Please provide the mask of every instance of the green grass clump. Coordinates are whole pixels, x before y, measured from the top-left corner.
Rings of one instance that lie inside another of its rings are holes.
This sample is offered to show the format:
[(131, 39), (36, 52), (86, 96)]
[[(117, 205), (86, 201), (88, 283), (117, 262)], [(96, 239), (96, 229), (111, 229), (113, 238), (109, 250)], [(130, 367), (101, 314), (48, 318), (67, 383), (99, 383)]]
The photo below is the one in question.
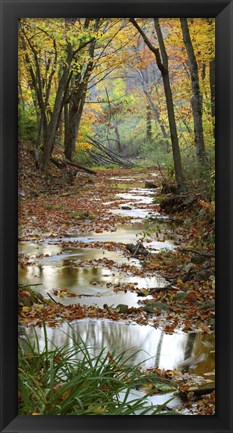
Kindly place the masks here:
[[(131, 391), (137, 389), (148, 383), (153, 385), (151, 393), (161, 392), (161, 387), (165, 383), (157, 375), (144, 372), (137, 366), (133, 367), (126, 365), (125, 354), (117, 355), (107, 353), (103, 348), (98, 355), (91, 355), (85, 343), (81, 341), (74, 343), (72, 348), (68, 347), (56, 347), (52, 350), (48, 350), (48, 340), (46, 334), (46, 328), (44, 328), (45, 334), (45, 349), (40, 351), (38, 338), (34, 347), (28, 339), (23, 339), (19, 346), (19, 415), (134, 415), (139, 413), (143, 415), (150, 414), (154, 415), (171, 414), (171, 411), (163, 412), (167, 403), (158, 407), (150, 405), (146, 399), (149, 394), (129, 401), (128, 397)], [(119, 392), (124, 392), (120, 400)], [(174, 389), (170, 385), (170, 391)]]

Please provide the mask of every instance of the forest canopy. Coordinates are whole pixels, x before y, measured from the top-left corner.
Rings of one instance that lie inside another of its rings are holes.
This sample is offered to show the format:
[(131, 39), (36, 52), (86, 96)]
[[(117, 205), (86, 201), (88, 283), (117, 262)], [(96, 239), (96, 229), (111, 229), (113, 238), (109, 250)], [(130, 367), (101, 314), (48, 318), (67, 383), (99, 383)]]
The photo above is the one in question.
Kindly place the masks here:
[(67, 159), (84, 161), (88, 164), (96, 162), (89, 137), (94, 137), (107, 148), (127, 157), (147, 159), (167, 166), (180, 189), (184, 187), (190, 164), (198, 171), (200, 166), (213, 169), (215, 94), (215, 20), (210, 18), (180, 19), (150, 18), (146, 19), (122, 18), (21, 18), (19, 24), (19, 139), (33, 141), (37, 167), (43, 171), (47, 171), (50, 159), (57, 147), (61, 149)]

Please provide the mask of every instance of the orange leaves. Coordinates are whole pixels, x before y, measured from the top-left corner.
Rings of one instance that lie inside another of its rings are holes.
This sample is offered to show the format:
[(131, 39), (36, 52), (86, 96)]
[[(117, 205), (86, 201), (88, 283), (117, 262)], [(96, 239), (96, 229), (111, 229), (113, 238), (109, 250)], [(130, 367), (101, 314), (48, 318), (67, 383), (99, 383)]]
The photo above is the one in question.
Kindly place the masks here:
[(190, 386), (186, 384), (182, 384), (179, 388), (179, 390), (181, 393), (185, 393), (189, 390)]
[(24, 290), (22, 291), (21, 292), (21, 296), (24, 298), (30, 298), (31, 295), (30, 292)]
[(175, 329), (175, 325), (166, 325), (164, 329), (165, 332), (168, 333), (173, 333)]
[(183, 298), (184, 302), (186, 302), (191, 303), (191, 304), (196, 302), (198, 298), (198, 297), (195, 291), (191, 291), (191, 289), (184, 298), (184, 300)]

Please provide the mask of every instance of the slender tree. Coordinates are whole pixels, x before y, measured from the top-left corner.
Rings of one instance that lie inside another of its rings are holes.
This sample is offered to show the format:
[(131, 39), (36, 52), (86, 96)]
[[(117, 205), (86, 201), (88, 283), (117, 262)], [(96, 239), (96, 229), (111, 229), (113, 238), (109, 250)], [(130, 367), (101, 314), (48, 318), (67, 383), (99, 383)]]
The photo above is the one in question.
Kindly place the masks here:
[(210, 61), (209, 66), (210, 85), (211, 95), (211, 113), (214, 118), (215, 116), (215, 59), (214, 59)]
[(180, 18), (181, 25), (184, 43), (187, 51), (191, 76), (192, 92), (192, 97), (191, 101), (193, 114), (195, 143), (197, 156), (199, 161), (203, 164), (205, 160), (206, 154), (205, 149), (203, 129), (202, 114), (203, 108), (202, 97), (200, 89), (199, 81), (198, 68), (197, 62), (192, 43), (189, 30), (187, 18)]
[[(94, 55), (96, 40), (93, 40), (89, 46), (88, 55), (89, 57), (87, 61), (84, 59), (80, 66), (80, 71), (77, 73), (73, 73), (72, 80), (70, 84), (69, 95), (66, 102), (68, 104), (67, 109), (68, 109), (67, 116), (65, 116), (65, 121), (66, 123), (65, 128), (66, 132), (65, 137), (65, 148), (64, 152), (66, 157), (71, 160), (73, 155), (77, 138), (82, 115), (84, 105), (86, 96), (89, 79), (94, 66)], [(84, 31), (87, 31), (92, 23), (92, 21), (90, 18), (86, 18), (83, 27)], [(94, 30), (97, 32), (100, 20), (99, 18), (95, 20), (95, 25)]]
[(173, 99), (170, 81), (168, 66), (168, 58), (164, 42), (163, 37), (158, 18), (154, 18), (154, 23), (159, 45), (159, 48), (156, 48), (150, 41), (143, 30), (138, 24), (134, 18), (130, 18), (131, 22), (141, 35), (145, 43), (148, 47), (153, 53), (155, 57), (157, 65), (160, 71), (162, 76), (167, 108), (170, 131), (172, 145), (175, 174), (177, 186), (179, 190), (183, 190), (185, 187), (181, 158), (178, 137), (176, 124), (174, 110)]

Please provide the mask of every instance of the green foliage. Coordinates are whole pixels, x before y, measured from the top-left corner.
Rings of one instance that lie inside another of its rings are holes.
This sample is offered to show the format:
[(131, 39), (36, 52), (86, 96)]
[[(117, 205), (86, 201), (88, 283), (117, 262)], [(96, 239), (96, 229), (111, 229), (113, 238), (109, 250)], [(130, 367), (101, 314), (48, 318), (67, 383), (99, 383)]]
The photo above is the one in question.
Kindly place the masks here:
[(37, 134), (37, 125), (35, 112), (34, 107), (30, 106), (25, 111), (19, 104), (18, 109), (18, 138), (24, 140), (36, 140)]
[[(207, 158), (205, 166), (200, 168), (196, 155), (196, 151), (194, 146), (184, 146), (181, 150), (181, 155), (185, 179), (188, 187), (191, 188), (198, 189), (202, 195), (211, 200), (214, 200), (215, 188), (214, 178), (215, 176), (215, 152), (213, 146), (208, 146), (206, 150)], [(169, 183), (175, 183), (175, 178), (173, 158), (171, 149), (168, 151), (163, 142), (157, 143), (152, 143), (144, 142), (142, 149), (144, 157), (147, 161), (160, 167), (165, 179)], [(160, 202), (160, 197), (156, 195), (156, 200)]]
[[(132, 367), (126, 365), (131, 356), (125, 360), (126, 352), (120, 355), (110, 354), (103, 348), (99, 355), (91, 356), (88, 348), (82, 340), (75, 341), (72, 348), (64, 347), (60, 348), (56, 347), (52, 350), (48, 350), (48, 337), (44, 326), (45, 340), (45, 347), (42, 352), (39, 347), (39, 342), (35, 331), (35, 347), (26, 336), (22, 338), (19, 347), (19, 415), (134, 415), (138, 413), (143, 415), (150, 414), (154, 415), (167, 414), (163, 411), (167, 403), (158, 407), (154, 406), (146, 401), (148, 395), (128, 401), (130, 392), (145, 385), (153, 383), (153, 389), (152, 394), (159, 392), (172, 391), (173, 387), (166, 381), (161, 380), (156, 374), (149, 374), (142, 372), (139, 366)], [(122, 391), (123, 397), (119, 398)]]

